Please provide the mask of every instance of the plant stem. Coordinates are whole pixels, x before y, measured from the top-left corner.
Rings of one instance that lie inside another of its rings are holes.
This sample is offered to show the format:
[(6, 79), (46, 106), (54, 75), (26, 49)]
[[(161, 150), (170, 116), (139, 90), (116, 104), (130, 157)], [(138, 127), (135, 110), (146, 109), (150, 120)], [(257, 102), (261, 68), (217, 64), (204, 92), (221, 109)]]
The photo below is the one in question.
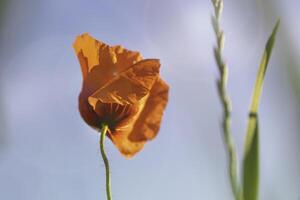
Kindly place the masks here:
[(214, 6), (215, 14), (212, 18), (212, 22), (216, 37), (217, 43), (216, 47), (214, 49), (214, 53), (216, 62), (218, 66), (220, 77), (217, 82), (219, 96), (223, 107), (223, 115), (222, 126), (225, 146), (228, 154), (229, 159), (229, 163), (228, 170), (233, 194), (236, 200), (241, 200), (241, 195), (238, 178), (237, 171), (237, 156), (231, 131), (231, 102), (226, 89), (227, 85), (228, 73), (228, 68), (224, 61), (222, 53), (223, 47), (224, 49), (225, 37), (223, 31), (220, 26), (220, 20), (223, 8), (223, 0), (212, 0), (213, 6)]
[(111, 186), (110, 169), (109, 162), (106, 155), (105, 148), (105, 140), (108, 129), (108, 126), (106, 125), (102, 125), (101, 131), (100, 142), (100, 149), (102, 158), (105, 165), (106, 175), (106, 190), (107, 200), (112, 200), (111, 190)]

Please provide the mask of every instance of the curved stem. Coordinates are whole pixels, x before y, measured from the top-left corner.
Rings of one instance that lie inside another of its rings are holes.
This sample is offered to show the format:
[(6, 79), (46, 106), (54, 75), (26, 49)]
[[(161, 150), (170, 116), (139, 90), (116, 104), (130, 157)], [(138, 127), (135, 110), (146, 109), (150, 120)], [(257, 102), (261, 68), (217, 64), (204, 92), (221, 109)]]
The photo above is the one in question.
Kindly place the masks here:
[(107, 200), (112, 200), (111, 190), (111, 186), (110, 169), (109, 162), (106, 155), (105, 148), (105, 140), (108, 129), (108, 126), (106, 125), (102, 125), (101, 131), (100, 142), (100, 149), (102, 158), (105, 165), (106, 175), (106, 190)]

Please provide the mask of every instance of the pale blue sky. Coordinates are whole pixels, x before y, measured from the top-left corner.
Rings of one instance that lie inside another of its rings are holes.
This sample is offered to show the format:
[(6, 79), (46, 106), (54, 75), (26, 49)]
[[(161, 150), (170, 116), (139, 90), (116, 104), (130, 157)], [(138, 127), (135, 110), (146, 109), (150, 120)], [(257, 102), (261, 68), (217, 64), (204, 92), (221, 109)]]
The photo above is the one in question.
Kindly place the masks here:
[[(112, 0), (108, 1), (100, 0), (9, 0), (0, 34), (0, 70), (2, 119), (0, 132), (3, 143), (0, 153), (0, 199), (19, 200), (60, 200), (105, 199), (104, 167), (100, 158), (97, 133), (84, 123), (77, 110), (77, 97), (81, 88), (81, 74), (79, 64), (72, 48), (72, 43), (77, 35), (86, 32), (109, 44), (120, 44), (130, 49), (140, 51), (145, 58), (160, 58), (162, 63), (161, 74), (171, 87), (169, 103), (162, 124), (161, 131), (156, 139), (145, 146), (144, 150), (131, 160), (125, 160), (107, 139), (107, 150), (112, 169), (112, 189), (114, 200), (146, 200), (163, 199), (181, 200), (185, 199), (196, 200), (203, 199), (207, 200), (232, 199), (226, 170), (227, 164), (219, 124), (221, 117), (221, 108), (215, 86), (215, 81), (218, 75), (212, 54), (212, 47), (215, 43), (210, 21), (212, 10), (210, 1), (194, 0), (181, 1), (177, 0), (132, 0), (128, 1)], [(233, 131), (240, 157), (241, 158), (248, 106), (259, 60), (266, 40), (277, 18), (281, 16), (282, 26), (266, 78), (265, 86), (260, 109), (261, 149), (261, 199), (268, 200), (297, 199), (300, 195), (299, 121), (300, 117), (300, 110), (288, 78), (288, 63), (282, 56), (283, 40), (283, 32), (288, 33), (294, 43), (295, 49), (299, 50), (300, 43), (299, 39), (300, 30), (298, 9), (300, 5), (297, 0), (290, 0), (288, 4), (278, 3), (279, 13), (268, 18), (271, 23), (264, 22), (264, 17), (267, 12), (258, 1), (244, 1), (233, 0), (225, 2), (223, 25), (226, 36), (225, 54), (230, 68), (229, 90), (233, 103)]]

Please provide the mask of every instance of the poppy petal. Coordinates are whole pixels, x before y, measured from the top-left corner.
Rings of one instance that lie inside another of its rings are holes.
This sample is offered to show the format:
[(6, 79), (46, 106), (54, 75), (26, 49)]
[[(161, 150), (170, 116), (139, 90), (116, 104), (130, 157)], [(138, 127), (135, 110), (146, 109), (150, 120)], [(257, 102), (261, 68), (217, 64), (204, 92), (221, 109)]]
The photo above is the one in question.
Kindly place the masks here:
[(132, 142), (137, 142), (150, 140), (154, 138), (157, 134), (159, 130), (164, 111), (168, 101), (168, 94), (169, 88), (168, 86), (163, 80), (159, 78), (155, 83), (146, 102), (145, 106), (135, 124), (134, 127), (133, 131), (130, 133), (129, 138)]
[(87, 124), (95, 129), (99, 130), (101, 122), (98, 115), (97, 114), (84, 96), (84, 94), (82, 93), (80, 93), (79, 98), (79, 109), (81, 117), (82, 117)]
[(116, 146), (121, 154), (126, 158), (130, 159), (131, 158), (137, 153), (142, 150), (145, 144), (145, 142), (133, 142), (129, 140), (128, 139), (126, 135), (116, 134), (118, 135), (110, 135), (110, 137), (113, 142)]
[(140, 53), (136, 51), (131, 51), (126, 49), (119, 45), (117, 46), (112, 47), (113, 50), (116, 55), (116, 64), (115, 62), (117, 73), (118, 73), (126, 70), (137, 62), (142, 60), (142, 57)]
[(113, 51), (109, 48), (109, 46), (93, 38), (87, 33), (86, 33), (77, 37), (73, 45), (73, 46), (80, 61), (81, 67), (83, 74), (84, 78), (86, 78), (87, 74), (88, 73), (96, 66), (100, 66), (108, 68), (115, 63), (115, 55)]
[(163, 80), (159, 78), (154, 84), (149, 96), (144, 104), (145, 104), (141, 112), (136, 120), (132, 127), (123, 127), (124, 124), (119, 124), (116, 131), (116, 134), (112, 133), (110, 137), (119, 150), (125, 157), (129, 158), (133, 156), (142, 149), (145, 143), (149, 140), (153, 139), (157, 134), (160, 128), (160, 123), (162, 119), (163, 113), (167, 104), (169, 87)]
[(113, 78), (117, 74), (121, 72), (125, 71), (134, 64), (142, 59), (142, 58), (139, 52), (133, 51), (128, 50), (120, 46), (111, 47), (102, 42), (97, 40), (92, 37), (87, 33), (85, 33), (77, 37), (73, 45), (77, 55), (80, 63), (83, 76), (83, 86), (82, 90), (86, 97), (90, 95), (100, 88)]
[(150, 91), (153, 85), (158, 78), (160, 65), (159, 60), (155, 59), (147, 59), (139, 62), (134, 65), (127, 70), (121, 73), (105, 85), (100, 89), (90, 96), (88, 100), (91, 106), (95, 107), (98, 100), (103, 103), (115, 103), (123, 105), (129, 104), (131, 105), (137, 103), (141, 99), (147, 95)]
[(107, 68), (115, 68), (115, 73), (117, 73), (125, 70), (137, 62), (142, 60), (142, 57), (139, 52), (135, 51), (131, 51), (126, 49), (119, 45), (111, 47), (102, 42), (97, 40), (92, 37), (87, 33), (86, 33), (77, 37), (73, 45), (80, 62), (84, 78), (86, 77), (87, 73), (89, 73), (94, 67), (99, 66)]

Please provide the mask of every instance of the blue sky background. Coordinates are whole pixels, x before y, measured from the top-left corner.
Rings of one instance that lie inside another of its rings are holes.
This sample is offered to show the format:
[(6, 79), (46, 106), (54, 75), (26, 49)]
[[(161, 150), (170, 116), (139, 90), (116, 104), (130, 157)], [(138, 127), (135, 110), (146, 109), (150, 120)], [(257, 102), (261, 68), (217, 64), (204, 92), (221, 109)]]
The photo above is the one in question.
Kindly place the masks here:
[[(2, 14), (0, 34), (0, 199), (19, 200), (60, 200), (105, 199), (104, 170), (98, 146), (99, 135), (82, 121), (77, 108), (77, 98), (81, 88), (81, 74), (79, 64), (72, 48), (72, 44), (76, 36), (85, 32), (111, 45), (120, 44), (129, 49), (140, 51), (145, 58), (160, 58), (162, 63), (161, 74), (171, 87), (169, 103), (162, 124), (161, 130), (157, 138), (145, 146), (144, 150), (131, 160), (125, 160), (107, 139), (107, 150), (112, 169), (112, 188), (114, 200), (142, 200), (165, 199), (180, 200), (184, 199), (197, 200), (232, 199), (227, 172), (227, 161), (219, 125), (222, 112), (217, 93), (215, 83), (218, 73), (212, 54), (212, 47), (215, 43), (210, 21), (212, 10), (210, 1), (194, 0), (149, 0), (111, 1), (97, 0), (8, 0)], [(299, 130), (300, 108), (298, 99), (297, 86), (293, 85), (300, 72), (298, 52), (300, 51), (299, 0), (289, 0), (289, 4), (278, 0), (253, 1), (226, 0), (222, 25), (226, 35), (225, 55), (230, 69), (229, 90), (233, 105), (233, 131), (240, 159), (242, 155), (247, 112), (257, 69), (264, 45), (277, 18), (281, 18), (282, 24), (267, 74), (260, 108), (261, 176), (261, 199), (267, 200), (298, 199), (300, 195), (300, 139)]]

